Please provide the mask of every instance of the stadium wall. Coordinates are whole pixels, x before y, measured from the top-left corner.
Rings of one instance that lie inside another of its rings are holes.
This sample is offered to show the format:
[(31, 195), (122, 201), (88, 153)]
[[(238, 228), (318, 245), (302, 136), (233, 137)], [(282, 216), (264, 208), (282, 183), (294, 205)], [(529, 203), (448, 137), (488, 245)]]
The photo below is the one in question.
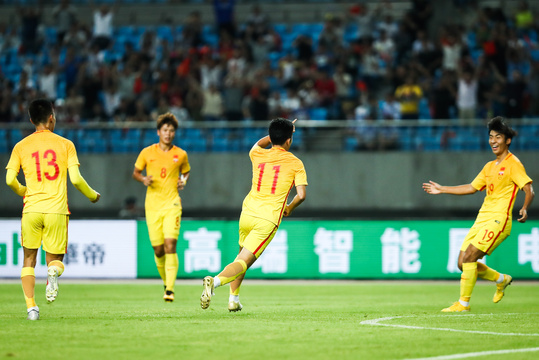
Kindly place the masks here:
[[(431, 180), (447, 185), (456, 185), (471, 182), (486, 163), (494, 158), (490, 152), (450, 153), (423, 152), (351, 153), (310, 153), (296, 153), (304, 162), (308, 176), (307, 200), (298, 208), (297, 217), (305, 213), (317, 213), (321, 217), (330, 212), (378, 211), (383, 215), (385, 211), (397, 212), (402, 218), (415, 211), (421, 211), (427, 214), (435, 214), (440, 211), (467, 210), (474, 216), (482, 203), (485, 194), (477, 194), (470, 196), (430, 196), (423, 192), (421, 183)], [(189, 160), (192, 168), (190, 180), (185, 190), (181, 192), (184, 215), (198, 211), (213, 215), (218, 208), (225, 217), (236, 217), (241, 209), (241, 204), (251, 185), (251, 164), (247, 154), (232, 154), (190, 153)], [(68, 184), (69, 204), (73, 218), (84, 217), (91, 213), (93, 217), (115, 217), (127, 197), (135, 196), (140, 207), (144, 205), (145, 187), (131, 178), (137, 154), (79, 155), (82, 174), (91, 186), (101, 193), (101, 200), (93, 205), (72, 186)], [(2, 180), (0, 187), (0, 216), (18, 216), (22, 208), (22, 199), (13, 193)], [(523, 152), (516, 154), (526, 167), (529, 176), (533, 179), (539, 179), (539, 169), (536, 165), (539, 154), (535, 152)], [(1, 154), (0, 162), (4, 168), (10, 157), (6, 154)], [(515, 210), (522, 204), (524, 193), (519, 192)], [(539, 206), (537, 200), (530, 210), (530, 218)], [(20, 176), (22, 182), (22, 170)]]

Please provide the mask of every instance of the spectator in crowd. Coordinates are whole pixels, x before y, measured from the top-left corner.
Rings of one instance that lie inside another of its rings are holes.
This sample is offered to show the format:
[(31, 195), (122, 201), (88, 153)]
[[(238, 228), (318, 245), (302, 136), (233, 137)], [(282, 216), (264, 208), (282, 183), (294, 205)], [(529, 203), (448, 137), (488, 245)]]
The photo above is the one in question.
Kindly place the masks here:
[(446, 120), (451, 118), (451, 108), (454, 108), (456, 104), (457, 90), (454, 84), (452, 73), (448, 71), (444, 71), (438, 83), (432, 91), (431, 102), (433, 105), (433, 119), (439, 119)]
[(235, 22), (234, 15), (235, 0), (213, 0), (215, 16), (217, 28), (220, 36), (224, 35), (232, 38), (235, 37), (236, 31), (236, 26)]
[(481, 64), (474, 69), (468, 64), (467, 68), (463, 65), (459, 66), (458, 71), (457, 105), (458, 111), (458, 116), (461, 122), (466, 125), (474, 125), (477, 118), (478, 101), (478, 74), (480, 73), (480, 69), (483, 63), (481, 59)]
[(100, 51), (108, 48), (112, 41), (113, 31), (114, 12), (115, 12), (116, 3), (114, 3), (114, 8), (111, 8), (108, 4), (103, 4), (98, 8), (94, 6), (93, 0), (89, 2), (93, 8), (93, 36), (92, 40), (94, 44), (96, 44)]
[(192, 11), (189, 15), (183, 28), (183, 44), (185, 48), (197, 48), (203, 44), (202, 35), (203, 26), (201, 18), (201, 15), (199, 11)]
[(345, 117), (343, 105), (350, 97), (352, 82), (352, 76), (346, 72), (343, 65), (338, 65), (335, 72), (333, 76), (333, 80), (335, 84), (336, 88), (336, 101), (339, 114), (337, 114), (339, 119), (343, 119)]
[(38, 88), (49, 101), (54, 102), (57, 97), (57, 72), (55, 66), (50, 63), (44, 65), (43, 70), (38, 76)]
[(423, 92), (420, 86), (416, 82), (413, 76), (408, 76), (405, 83), (397, 88), (395, 92), (395, 98), (400, 102), (401, 106), (401, 118), (404, 120), (415, 120), (419, 119), (419, 101), (423, 96)]
[(254, 32), (253, 35), (255, 40), (261, 37), (265, 37), (269, 32), (270, 24), (270, 20), (267, 14), (264, 12), (262, 10), (258, 4), (252, 5), (251, 13), (247, 17), (246, 24), (252, 27)]
[(225, 112), (225, 116), (227, 120), (232, 121), (238, 121), (243, 120), (242, 106), (244, 95), (244, 84), (242, 79), (235, 76), (229, 75), (225, 80), (223, 92), (223, 96)]
[(201, 113), (205, 121), (212, 121), (221, 120), (223, 117), (224, 110), (223, 98), (217, 87), (215, 83), (210, 83), (209, 87), (204, 90), (204, 104)]
[(70, 0), (61, 0), (59, 4), (55, 6), (52, 10), (52, 18), (54, 19), (57, 29), (57, 40), (59, 44), (63, 43), (64, 38), (66, 34), (71, 28), (77, 24), (76, 12), (74, 7), (70, 4)]
[(19, 12), (21, 20), (21, 38), (22, 48), (20, 49), (21, 53), (36, 54), (42, 46), (42, 40), (43, 40), (38, 31), (41, 24), (42, 4), (37, 7), (23, 7), (19, 9)]
[(515, 14), (515, 25), (520, 34), (522, 35), (526, 34), (527, 30), (533, 26), (534, 22), (534, 18), (532, 10), (531, 10), (527, 1), (521, 0), (519, 2), (517, 10)]
[(531, 68), (529, 80), (529, 92), (532, 100), (530, 102), (530, 115), (534, 117), (539, 117), (539, 61), (533, 61), (531, 64)]
[(400, 103), (396, 100), (394, 94), (391, 92), (387, 92), (385, 99), (382, 104), (381, 109), (382, 118), (385, 120), (401, 120), (401, 107)]

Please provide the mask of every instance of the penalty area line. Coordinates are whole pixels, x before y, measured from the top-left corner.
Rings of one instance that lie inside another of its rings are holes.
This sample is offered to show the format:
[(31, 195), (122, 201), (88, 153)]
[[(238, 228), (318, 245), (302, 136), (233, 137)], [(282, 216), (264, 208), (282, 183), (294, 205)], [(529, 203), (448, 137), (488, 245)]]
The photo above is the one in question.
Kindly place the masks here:
[(516, 349), (498, 350), (475, 352), (458, 354), (446, 355), (431, 357), (408, 359), (409, 360), (442, 360), (461, 359), (468, 358), (485, 356), (503, 354), (521, 353), (528, 352), (535, 352), (539, 351), (539, 347), (535, 347), (533, 348)]
[(533, 333), (529, 334), (521, 333), (508, 333), (494, 332), (474, 330), (466, 330), (460, 329), (444, 328), (428, 327), (407, 325), (393, 324), (385, 324), (380, 322), (387, 321), (395, 319), (406, 318), (411, 318), (416, 316), (396, 316), (392, 317), (387, 317), (369, 320), (365, 320), (359, 323), (365, 325), (380, 326), (402, 328), (407, 329), (430, 330), (457, 332), (490, 335), (515, 336), (530, 336), (534, 337), (539, 336), (539, 334)]

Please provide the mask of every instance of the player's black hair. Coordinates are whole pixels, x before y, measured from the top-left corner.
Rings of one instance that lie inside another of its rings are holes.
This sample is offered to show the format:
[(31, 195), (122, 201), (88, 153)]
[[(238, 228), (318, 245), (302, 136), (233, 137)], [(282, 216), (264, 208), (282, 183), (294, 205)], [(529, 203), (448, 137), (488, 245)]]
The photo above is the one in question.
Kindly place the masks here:
[(53, 105), (50, 100), (44, 99), (34, 99), (30, 104), (28, 108), (28, 112), (30, 117), (31, 122), (35, 125), (42, 124), (40, 123), (45, 123), (48, 121), (49, 117), (54, 111)]
[(292, 138), (294, 127), (293, 123), (289, 120), (284, 118), (279, 117), (272, 120), (269, 126), (269, 134), (272, 145), (283, 145), (288, 139)]
[(488, 123), (488, 129), (489, 135), (492, 130), (496, 132), (504, 135), (506, 139), (511, 139), (517, 135), (517, 132), (510, 127), (505, 121), (506, 120), (502, 117), (498, 116), (491, 119)]
[(175, 129), (176, 131), (178, 127), (178, 121), (175, 116), (172, 113), (168, 112), (167, 113), (160, 115), (157, 120), (157, 130), (160, 130), (163, 125), (168, 124), (172, 125)]

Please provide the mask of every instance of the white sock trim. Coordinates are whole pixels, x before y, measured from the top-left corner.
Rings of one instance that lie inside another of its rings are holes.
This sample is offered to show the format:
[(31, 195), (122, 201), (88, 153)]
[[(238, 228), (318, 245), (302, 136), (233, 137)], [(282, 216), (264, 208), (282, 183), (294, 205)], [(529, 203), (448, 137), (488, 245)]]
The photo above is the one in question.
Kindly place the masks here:
[(28, 313), (33, 310), (35, 310), (39, 312), (39, 310), (38, 306), (33, 306), (35, 307), (28, 308), (27, 311)]
[(499, 277), (496, 281), (497, 284), (499, 284), (503, 282), (504, 280), (504, 274), (500, 273)]
[(233, 302), (239, 302), (239, 295), (235, 295), (231, 294), (229, 296), (229, 302), (235, 301)]
[(214, 279), (214, 288), (216, 288), (220, 286), (221, 286), (221, 280), (217, 277), (219, 276), (216, 276), (212, 279)]
[(469, 302), (461, 300), (459, 300), (460, 304), (466, 307), (470, 306), (469, 305)]

